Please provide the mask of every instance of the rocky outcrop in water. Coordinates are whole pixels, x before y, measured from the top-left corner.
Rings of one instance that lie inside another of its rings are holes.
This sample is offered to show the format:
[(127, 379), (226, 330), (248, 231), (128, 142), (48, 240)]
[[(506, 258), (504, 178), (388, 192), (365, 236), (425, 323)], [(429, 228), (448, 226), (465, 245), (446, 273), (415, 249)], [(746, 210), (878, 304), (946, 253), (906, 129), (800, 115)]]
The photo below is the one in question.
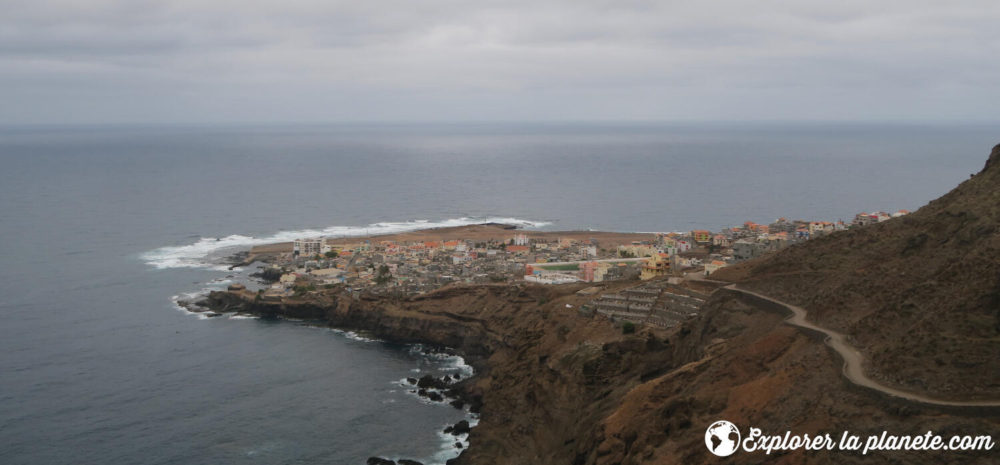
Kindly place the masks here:
[(279, 281), (283, 273), (282, 269), (275, 267), (267, 267), (258, 272), (253, 273), (248, 276), (257, 278), (266, 283), (273, 283)]

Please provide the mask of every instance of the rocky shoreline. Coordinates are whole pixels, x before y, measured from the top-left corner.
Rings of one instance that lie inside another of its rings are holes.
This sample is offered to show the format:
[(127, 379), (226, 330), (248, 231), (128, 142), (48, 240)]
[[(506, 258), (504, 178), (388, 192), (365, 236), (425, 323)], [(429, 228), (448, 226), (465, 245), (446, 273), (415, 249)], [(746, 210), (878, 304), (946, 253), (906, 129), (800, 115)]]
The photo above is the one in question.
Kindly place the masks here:
[[(574, 465), (604, 465), (650, 463), (716, 463), (704, 445), (704, 428), (719, 418), (772, 431), (791, 431), (814, 434), (822, 431), (905, 432), (917, 425), (924, 430), (960, 432), (990, 431), (997, 426), (997, 417), (973, 418), (926, 406), (901, 404), (851, 387), (841, 376), (840, 360), (812, 337), (783, 323), (784, 316), (758, 308), (753, 300), (732, 292), (715, 292), (704, 304), (700, 316), (667, 331), (641, 326), (632, 335), (605, 317), (577, 311), (590, 298), (577, 295), (580, 285), (544, 286), (522, 284), (453, 286), (415, 297), (353, 296), (331, 289), (300, 297), (267, 303), (248, 290), (216, 291), (197, 303), (204, 310), (313, 321), (339, 329), (362, 332), (389, 342), (423, 344), (436, 350), (449, 346), (475, 368), (475, 377), (459, 379), (412, 378), (401, 382), (431, 402), (463, 402), (462, 407), (480, 411), (478, 424), (468, 432), (469, 445), (448, 465), (548, 463)], [(788, 463), (855, 463), (854, 458), (839, 454), (806, 457), (802, 450), (785, 456)], [(935, 463), (959, 457), (955, 453), (899, 453), (898, 458), (909, 463)], [(390, 464), (391, 460), (374, 456), (370, 464)], [(750, 453), (737, 463), (758, 463)], [(466, 431), (461, 422), (448, 432)], [(963, 458), (980, 459), (981, 455), (965, 454)]]
[[(216, 314), (231, 313), (247, 314), (265, 318), (286, 318), (310, 321), (343, 330), (361, 331), (378, 339), (396, 343), (425, 345), (432, 354), (443, 351), (461, 356), (475, 369), (475, 375), (469, 379), (460, 376), (409, 378), (404, 381), (411, 392), (432, 402), (441, 402), (480, 415), (480, 424), (489, 429), (506, 422), (496, 409), (490, 409), (485, 398), (498, 392), (497, 367), (505, 367), (511, 355), (530, 347), (529, 341), (544, 334), (536, 327), (527, 332), (518, 326), (505, 324), (518, 313), (527, 312), (523, 321), (532, 327), (552, 318), (547, 301), (573, 294), (568, 288), (559, 291), (539, 286), (451, 286), (426, 295), (408, 298), (367, 296), (353, 297), (331, 290), (297, 299), (286, 299), (280, 302), (264, 302), (251, 291), (215, 291), (197, 302), (178, 302), (190, 310)], [(472, 448), (463, 449), (459, 457), (448, 461), (449, 464), (482, 463), (473, 456), (482, 436), (479, 432), (465, 421), (449, 427), (444, 433), (459, 436), (468, 434)], [(596, 325), (605, 338), (619, 339), (621, 332), (605, 322)], [(594, 320), (578, 316), (575, 311), (559, 315), (589, 327)], [(388, 459), (374, 457), (369, 463), (388, 464)], [(570, 331), (565, 325), (561, 331)]]
[[(433, 340), (420, 340), (409, 337), (402, 339), (389, 335), (375, 327), (336, 324), (320, 315), (320, 308), (314, 304), (306, 305), (276, 306), (263, 303), (256, 299), (249, 301), (247, 293), (228, 291), (214, 291), (201, 300), (178, 300), (177, 304), (189, 311), (212, 318), (230, 314), (250, 315), (265, 318), (284, 318), (310, 321), (337, 329), (362, 331), (387, 342), (422, 345), (420, 352), (428, 357), (443, 354), (460, 356), (467, 363), (474, 366), (481, 363), (472, 361), (481, 358), (474, 355), (464, 354), (453, 348), (442, 345)], [(455, 373), (437, 377), (426, 375), (419, 378), (408, 377), (400, 385), (417, 396), (431, 402), (446, 404), (474, 415), (479, 415), (483, 405), (482, 395), (470, 393), (467, 387), (476, 376), (466, 377)], [(463, 420), (445, 428), (442, 432), (456, 437), (453, 447), (457, 449), (465, 449), (460, 437), (469, 435), (472, 429), (468, 420)], [(370, 457), (366, 463), (381, 465), (424, 465), (419, 461), (408, 459), (393, 460), (380, 457)], [(446, 464), (459, 463), (452, 459)]]
[[(478, 414), (482, 406), (481, 398), (470, 398), (464, 389), (462, 384), (463, 378), (457, 374), (450, 374), (439, 378), (428, 375), (418, 378), (407, 377), (403, 386), (409, 388), (409, 392), (433, 402), (446, 403), (459, 410), (465, 410), (468, 405), (468, 412), (472, 414)], [(455, 424), (445, 428), (442, 433), (451, 435), (456, 439), (452, 447), (460, 450), (465, 448), (461, 438), (470, 435), (472, 426), (468, 420), (461, 420)], [(402, 459), (396, 460), (380, 457), (371, 457), (367, 460), (366, 465), (425, 465), (421, 462), (410, 459)], [(455, 463), (453, 459), (449, 459), (446, 464)]]

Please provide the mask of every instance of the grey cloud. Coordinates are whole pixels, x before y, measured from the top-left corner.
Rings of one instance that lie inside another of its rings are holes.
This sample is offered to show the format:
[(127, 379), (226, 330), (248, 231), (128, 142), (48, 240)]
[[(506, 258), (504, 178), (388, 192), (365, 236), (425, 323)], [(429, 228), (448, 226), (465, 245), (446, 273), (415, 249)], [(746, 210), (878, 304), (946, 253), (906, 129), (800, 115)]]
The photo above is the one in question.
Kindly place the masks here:
[(417, 1), (133, 1), (8, 0), (0, 20), (0, 100), (0, 122), (102, 122), (256, 121), (588, 119), (997, 119), (981, 102), (1000, 99), (999, 33), (1000, 5), (992, 1), (813, 1), (791, 2), (722, 0), (716, 1)]

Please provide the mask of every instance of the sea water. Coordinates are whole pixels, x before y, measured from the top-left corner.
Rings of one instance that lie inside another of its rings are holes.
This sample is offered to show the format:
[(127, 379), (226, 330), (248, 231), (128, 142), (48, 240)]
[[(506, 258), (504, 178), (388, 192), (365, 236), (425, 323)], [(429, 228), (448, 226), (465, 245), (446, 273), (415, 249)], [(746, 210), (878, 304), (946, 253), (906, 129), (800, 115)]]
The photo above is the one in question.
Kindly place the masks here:
[(248, 279), (249, 270), (227, 270), (218, 259), (253, 245), (315, 235), (364, 235), (489, 221), (513, 223), (529, 228), (640, 231), (714, 230), (748, 220), (766, 223), (780, 217), (847, 221), (860, 211), (916, 209), (979, 170), (1000, 134), (994, 127), (951, 125), (628, 125), (624, 124), (386, 125), (254, 127), (7, 127), (0, 133), (0, 464), (241, 464), (246, 463), (359, 464), (372, 455), (440, 463), (458, 452), (442, 428), (468, 417), (468, 413), (418, 399), (405, 386), (404, 378), (463, 370), (461, 359), (428, 357), (419, 350), (296, 322), (237, 317), (204, 318), (179, 310), (174, 300)]

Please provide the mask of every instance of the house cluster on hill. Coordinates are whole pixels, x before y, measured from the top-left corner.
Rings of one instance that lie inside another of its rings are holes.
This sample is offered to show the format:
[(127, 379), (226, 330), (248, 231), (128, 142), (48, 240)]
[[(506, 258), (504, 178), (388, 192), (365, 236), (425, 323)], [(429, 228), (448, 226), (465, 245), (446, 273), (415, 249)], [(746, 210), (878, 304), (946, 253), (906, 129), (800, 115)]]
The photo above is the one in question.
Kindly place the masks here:
[(545, 284), (560, 284), (574, 282), (598, 282), (637, 278), (644, 281), (663, 276), (681, 276), (687, 273), (701, 273), (708, 275), (725, 266), (783, 248), (795, 243), (851, 227), (859, 227), (907, 214), (900, 211), (892, 215), (882, 212), (858, 214), (852, 223), (779, 219), (769, 224), (746, 223), (716, 232), (705, 230), (654, 234), (650, 239), (611, 244), (592, 239), (533, 237), (523, 232), (512, 232), (510, 236), (487, 240), (449, 240), (404, 242), (363, 239), (349, 243), (321, 238), (304, 238), (293, 241), (292, 251), (281, 258), (265, 274), (273, 284), (262, 292), (262, 298), (273, 299), (312, 291), (321, 287), (342, 285), (353, 291), (388, 292), (411, 294), (429, 291), (449, 283), (491, 283), (521, 280)]
[(571, 263), (563, 262), (553, 265), (534, 263), (526, 267), (526, 279), (535, 282), (554, 284), (578, 281), (595, 282), (632, 277), (648, 280), (660, 276), (677, 276), (694, 272), (710, 275), (717, 270), (734, 263), (752, 259), (806, 240), (853, 227), (859, 227), (905, 215), (909, 211), (901, 210), (893, 214), (878, 212), (857, 214), (852, 223), (821, 221), (791, 220), (780, 218), (769, 224), (760, 224), (750, 221), (714, 233), (708, 230), (694, 230), (687, 233), (659, 233), (652, 241), (638, 241), (617, 246), (617, 255), (600, 254), (594, 259)]
[[(276, 279), (264, 296), (294, 295), (324, 286), (344, 285), (352, 291), (387, 292), (411, 294), (432, 290), (449, 283), (491, 283), (521, 280), (533, 263), (579, 262), (595, 258), (602, 254), (612, 256), (617, 252), (613, 247), (609, 250), (600, 249), (596, 240), (556, 239), (530, 239), (524, 233), (515, 233), (510, 237), (494, 240), (454, 240), (405, 242), (362, 240), (352, 243), (321, 238), (307, 238), (294, 240), (291, 252), (278, 259), (269, 275)], [(624, 276), (621, 272), (605, 273), (612, 277)]]
[[(778, 250), (796, 243), (825, 235), (833, 232), (883, 221), (908, 214), (907, 210), (900, 210), (893, 214), (883, 212), (859, 213), (851, 223), (822, 221), (790, 220), (782, 217), (767, 225), (747, 221), (742, 225), (724, 229), (713, 237), (713, 245), (718, 247), (726, 262), (738, 262), (752, 259), (767, 253)], [(706, 267), (706, 274), (710, 274), (714, 269)]]

